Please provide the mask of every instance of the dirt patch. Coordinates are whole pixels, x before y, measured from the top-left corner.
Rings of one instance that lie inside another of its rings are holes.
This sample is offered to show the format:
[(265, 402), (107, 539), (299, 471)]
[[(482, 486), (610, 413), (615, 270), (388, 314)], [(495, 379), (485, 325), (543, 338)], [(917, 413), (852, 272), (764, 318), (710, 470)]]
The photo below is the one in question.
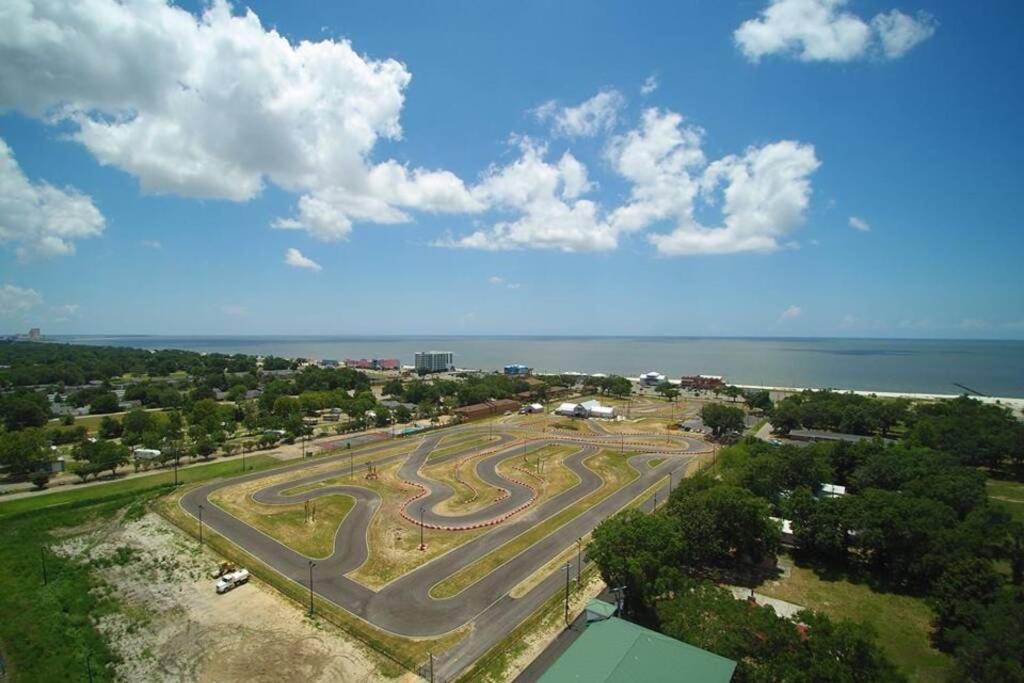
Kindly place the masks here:
[(217, 595), (208, 573), (219, 561), (151, 512), (137, 520), (116, 524), (70, 538), (54, 548), (54, 552), (90, 563), (106, 585), (105, 590), (120, 602), (121, 610), (98, 621), (97, 625), (121, 659), (114, 672), (120, 681), (368, 681), (381, 679), (375, 656), (357, 643), (330, 628), (306, 619), (302, 610), (254, 580), (224, 595)]

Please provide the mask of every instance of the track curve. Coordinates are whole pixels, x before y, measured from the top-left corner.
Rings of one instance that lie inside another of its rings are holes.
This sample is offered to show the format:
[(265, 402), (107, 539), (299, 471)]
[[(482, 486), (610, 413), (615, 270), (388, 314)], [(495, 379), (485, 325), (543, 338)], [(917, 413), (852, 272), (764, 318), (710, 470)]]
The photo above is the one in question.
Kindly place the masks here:
[[(499, 439), (483, 447), (457, 449), (429, 463), (441, 463), (483, 451), (491, 451), (476, 463), (478, 476), (489, 485), (509, 490), (509, 496), (466, 515), (441, 515), (434, 509), (455, 493), (449, 485), (419, 473), (444, 436), (491, 433), (473, 425), (448, 429), (422, 438), (412, 452), (387, 455), (371, 462), (378, 466), (401, 461), (399, 476), (427, 491), (414, 505), (422, 505), (424, 524), (455, 526), (480, 524), (516, 511), (491, 530), (423, 564), (375, 591), (345, 576), (367, 561), (369, 528), (382, 503), (379, 494), (358, 485), (337, 484), (286, 495), (289, 490), (347, 473), (350, 454), (334, 455), (203, 485), (183, 495), (179, 504), (189, 515), (202, 517), (204, 523), (281, 574), (306, 586), (310, 560), (316, 561), (315, 592), (380, 629), (411, 638), (439, 636), (473, 621), (473, 634), (443, 656), (439, 663), (440, 672), (455, 673), (495, 643), (561, 586), (558, 573), (548, 577), (519, 599), (508, 595), (515, 586), (623, 506), (668, 475), (678, 475), (690, 461), (690, 456), (707, 450), (706, 444), (696, 438), (672, 435), (665, 444), (654, 444), (651, 435), (623, 435), (602, 429), (585, 433), (542, 431), (505, 423), (493, 426)], [(324, 471), (261, 488), (252, 495), (254, 501), (270, 505), (294, 504), (328, 495), (348, 495), (357, 501), (336, 531), (333, 554), (325, 558), (308, 558), (242, 521), (209, 501), (209, 496), (221, 488), (304, 469), (314, 464)], [(435, 585), (599, 489), (603, 479), (584, 462), (602, 449), (617, 450), (622, 447), (641, 452), (627, 461), (639, 474), (635, 479), (565, 523), (452, 598), (436, 599), (429, 594)], [(538, 504), (524, 506), (534, 494), (529, 485), (506, 478), (495, 469), (505, 459), (552, 445), (571, 445), (577, 447), (562, 463), (580, 479), (576, 485)], [(358, 449), (360, 457), (395, 448), (392, 441)], [(662, 460), (651, 468), (648, 463), (656, 458)], [(320, 468), (337, 462), (338, 468)]]

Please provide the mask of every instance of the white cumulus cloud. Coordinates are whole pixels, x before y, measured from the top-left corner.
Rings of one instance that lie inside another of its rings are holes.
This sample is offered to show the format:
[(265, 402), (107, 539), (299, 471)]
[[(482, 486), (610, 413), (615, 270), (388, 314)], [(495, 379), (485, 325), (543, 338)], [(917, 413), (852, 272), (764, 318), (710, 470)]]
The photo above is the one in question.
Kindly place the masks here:
[(873, 29), (878, 37), (884, 57), (888, 59), (896, 59), (903, 56), (908, 51), (934, 34), (937, 28), (937, 22), (932, 16), (924, 12), (918, 12), (914, 18), (897, 10), (893, 10), (888, 13), (878, 14), (872, 20), (871, 24)]
[[(633, 183), (629, 201), (611, 214), (611, 224), (618, 233), (640, 230), (669, 219), (676, 224), (672, 232), (649, 235), (649, 239), (663, 255), (720, 254), (748, 251), (774, 251), (784, 243), (782, 239), (802, 224), (811, 193), (810, 176), (820, 165), (812, 146), (793, 141), (781, 141), (747, 149), (742, 155), (730, 155), (708, 164), (702, 149), (703, 129), (684, 125), (682, 115), (651, 109), (644, 112), (640, 127), (612, 140), (606, 153), (614, 169)], [(710, 205), (717, 202), (721, 193), (722, 224), (710, 226), (700, 223), (695, 214), (698, 200)]]
[(512, 212), (514, 217), (462, 237), (439, 240), (434, 245), (495, 251), (526, 248), (553, 249), (571, 252), (613, 250), (618, 244), (616, 231), (603, 219), (595, 202), (578, 197), (590, 187), (584, 165), (567, 152), (554, 164), (545, 161), (546, 147), (526, 138), (517, 140), (520, 150), (520, 158), (506, 166), (491, 168), (472, 190), (473, 196), (482, 203), (501, 212)]
[(76, 240), (101, 235), (105, 225), (104, 218), (90, 197), (72, 188), (57, 188), (45, 182), (32, 183), (23, 173), (12, 151), (5, 141), (0, 138), (0, 243), (13, 244), (20, 260), (27, 260), (35, 256), (47, 257), (74, 253)]
[(26, 312), (43, 303), (43, 297), (36, 290), (29, 288), (23, 288), (7, 283), (0, 286), (0, 315), (7, 316), (17, 315)]
[(71, 135), (101, 162), (135, 175), (146, 192), (243, 201), (256, 197), (268, 181), (302, 196), (296, 216), (279, 221), (281, 227), (303, 228), (323, 239), (342, 238), (356, 221), (392, 223), (409, 220), (403, 209), (479, 211), (458, 178), (449, 172), (410, 169), (390, 160), (376, 165), (368, 158), (379, 139), (401, 139), (400, 113), (411, 74), (404, 64), (392, 59), (377, 60), (358, 54), (347, 40), (290, 41), (275, 30), (264, 27), (253, 10), (238, 12), (224, 0), (214, 0), (197, 16), (164, 0), (121, 2), (114, 0), (11, 0), (5, 4), (0, 29), (0, 107), (71, 128)]
[(871, 228), (870, 224), (866, 221), (856, 216), (849, 216), (848, 223), (850, 227), (858, 231), (865, 232), (869, 232)]
[(875, 55), (885, 59), (896, 59), (935, 33), (937, 22), (924, 11), (912, 17), (897, 10), (879, 14), (869, 21), (846, 10), (847, 0), (771, 0), (758, 17), (743, 22), (734, 33), (736, 44), (747, 58), (754, 62), (771, 55), (789, 55), (803, 61), (823, 61), (844, 62)]
[(616, 122), (620, 111), (625, 105), (625, 97), (615, 89), (603, 90), (577, 106), (561, 106), (556, 100), (551, 100), (534, 109), (534, 113), (539, 120), (551, 122), (553, 130), (556, 134), (568, 137), (591, 137), (611, 129)]
[(643, 96), (649, 95), (656, 91), (660, 84), (656, 75), (652, 74), (646, 78), (640, 88), (640, 91)]
[(294, 267), (312, 270), (318, 272), (322, 270), (320, 264), (305, 256), (297, 248), (289, 248), (286, 252), (284, 262), (288, 265)]

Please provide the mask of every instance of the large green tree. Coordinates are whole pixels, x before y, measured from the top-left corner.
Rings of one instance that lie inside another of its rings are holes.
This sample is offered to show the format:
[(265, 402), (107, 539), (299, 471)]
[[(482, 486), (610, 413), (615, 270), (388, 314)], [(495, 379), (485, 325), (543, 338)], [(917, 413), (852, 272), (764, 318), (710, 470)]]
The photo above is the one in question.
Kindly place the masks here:
[(680, 486), (674, 491), (669, 501), (668, 514), (676, 520), (681, 536), (682, 550), (681, 561), (693, 570), (740, 561), (758, 563), (767, 555), (775, 553), (779, 547), (781, 532), (770, 518), (770, 508), (768, 502), (745, 489), (734, 486), (721, 484), (693, 492)]
[(0, 433), (0, 465), (6, 466), (12, 474), (21, 475), (36, 470), (49, 460), (48, 440), (45, 430), (35, 427), (31, 427), (14, 432)]
[(731, 431), (742, 431), (744, 427), (744, 413), (740, 408), (714, 403), (709, 403), (702, 408), (701, 415), (703, 422), (712, 429), (715, 436), (720, 436)]
[(588, 556), (596, 562), (607, 585), (614, 587), (625, 587), (625, 604), (627, 612), (642, 622), (652, 623), (654, 597), (667, 588), (678, 576), (677, 561), (680, 551), (680, 535), (674, 520), (662, 514), (647, 514), (632, 508), (603, 521), (595, 530), (587, 550)]

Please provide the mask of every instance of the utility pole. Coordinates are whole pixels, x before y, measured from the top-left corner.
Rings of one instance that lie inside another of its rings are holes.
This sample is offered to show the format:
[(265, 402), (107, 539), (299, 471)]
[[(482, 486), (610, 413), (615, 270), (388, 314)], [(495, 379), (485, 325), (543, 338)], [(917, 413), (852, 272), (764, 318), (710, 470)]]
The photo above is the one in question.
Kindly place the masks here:
[(40, 545), (40, 555), (41, 561), (44, 586), (48, 584), (48, 577), (45, 556), (45, 547)]
[(623, 608), (624, 604), (624, 594), (626, 590), (626, 586), (619, 586), (610, 589), (612, 593), (616, 599), (616, 606), (620, 616), (622, 615)]
[(430, 679), (431, 683), (434, 683), (434, 658), (432, 653), (433, 652), (429, 653), (430, 671)]
[(350, 450), (350, 478), (354, 478), (354, 455)]
[(577, 584), (581, 586), (581, 578), (582, 556), (582, 537), (577, 538), (578, 550), (577, 578)]
[(309, 610), (309, 615), (310, 617), (314, 616), (314, 604), (313, 581), (313, 568), (317, 565), (311, 560), (308, 562), (309, 566), (309, 592), (310, 597)]
[(565, 566), (566, 573), (565, 596), (565, 606), (564, 604), (565, 622), (566, 626), (570, 625), (569, 616), (569, 580), (571, 563), (567, 562)]
[(244, 445), (242, 447), (242, 469), (244, 473), (246, 471), (246, 467), (245, 458), (246, 453)]
[(199, 516), (198, 514), (199, 524), (199, 542), (201, 548), (203, 544), (203, 522), (202, 517), (203, 509), (203, 505), (200, 504), (198, 507)]

